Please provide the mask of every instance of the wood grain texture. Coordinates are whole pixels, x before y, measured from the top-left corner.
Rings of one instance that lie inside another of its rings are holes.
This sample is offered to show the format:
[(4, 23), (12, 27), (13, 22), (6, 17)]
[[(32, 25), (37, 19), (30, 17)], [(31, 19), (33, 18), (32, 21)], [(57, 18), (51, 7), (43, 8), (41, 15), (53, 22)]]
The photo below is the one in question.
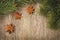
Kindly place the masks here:
[[(17, 11), (22, 13), (22, 17), (21, 20), (15, 20), (14, 16), (10, 14), (8, 15), (4, 15), (0, 16), (3, 18), (0, 20), (0, 40), (60, 40), (60, 30), (52, 30), (48, 28), (47, 27), (47, 22), (48, 22), (47, 18), (38, 14), (39, 6), (39, 4), (35, 4), (37, 5), (34, 5), (35, 9), (35, 12), (31, 15), (28, 14), (26, 10), (26, 7), (28, 6), (22, 7), (22, 10), (19, 10)], [(4, 31), (6, 30), (4, 28), (6, 24), (10, 24), (11, 23), (15, 25), (15, 32), (11, 34), (10, 34)]]

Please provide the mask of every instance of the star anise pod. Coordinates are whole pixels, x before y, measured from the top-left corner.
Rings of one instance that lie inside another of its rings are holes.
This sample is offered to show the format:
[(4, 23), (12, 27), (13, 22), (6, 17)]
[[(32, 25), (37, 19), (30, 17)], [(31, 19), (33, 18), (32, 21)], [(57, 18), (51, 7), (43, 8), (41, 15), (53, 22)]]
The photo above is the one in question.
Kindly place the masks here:
[(21, 19), (22, 15), (20, 12), (20, 14), (17, 12), (15, 12), (14, 15), (15, 19)]
[(14, 32), (15, 27), (14, 29), (15, 26), (12, 24), (7, 24), (5, 27), (5, 31), (10, 33)]
[(31, 14), (36, 10), (32, 7), (34, 6), (28, 6), (27, 8), (27, 12), (30, 14)]

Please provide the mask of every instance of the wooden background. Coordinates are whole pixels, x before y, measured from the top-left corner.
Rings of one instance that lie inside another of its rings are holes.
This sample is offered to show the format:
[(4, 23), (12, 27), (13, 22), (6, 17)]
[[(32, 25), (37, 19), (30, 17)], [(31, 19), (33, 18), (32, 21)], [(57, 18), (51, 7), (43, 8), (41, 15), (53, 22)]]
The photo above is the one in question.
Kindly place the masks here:
[[(21, 8), (17, 11), (20, 12), (21, 12), (23, 17), (22, 18), (21, 20), (15, 20), (14, 16), (10, 14), (12, 14), (13, 13), (6, 15), (1, 15), (0, 24), (0, 40), (60, 40), (60, 30), (52, 30), (47, 27), (47, 22), (48, 22), (47, 18), (38, 14), (39, 12), (38, 13), (39, 7), (40, 4), (36, 4), (35, 6), (34, 4), (35, 10), (35, 12), (31, 15), (30, 15), (27, 13), (26, 8), (28, 6), (22, 7), (22, 10)], [(4, 31), (6, 30), (4, 28), (6, 24), (9, 24), (12, 23), (15, 25), (15, 32), (11, 34), (10, 34)]]

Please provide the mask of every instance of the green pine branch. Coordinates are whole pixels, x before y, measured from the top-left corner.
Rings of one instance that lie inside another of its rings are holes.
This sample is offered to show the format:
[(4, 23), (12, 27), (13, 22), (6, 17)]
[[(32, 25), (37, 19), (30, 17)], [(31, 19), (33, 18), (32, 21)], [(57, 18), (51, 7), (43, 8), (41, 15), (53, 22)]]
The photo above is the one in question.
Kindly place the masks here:
[[(0, 0), (0, 15), (3, 14), (9, 14), (7, 12), (11, 11), (15, 11), (18, 7), (20, 7), (24, 4), (34, 3), (36, 1), (32, 0)], [(17, 6), (16, 8), (14, 4), (17, 4)]]
[(40, 10), (41, 13), (39, 14), (46, 16), (48, 20), (48, 27), (54, 29), (59, 29), (60, 27), (59, 23), (60, 25), (60, 4), (58, 0), (42, 0), (42, 3), (41, 3), (43, 6)]

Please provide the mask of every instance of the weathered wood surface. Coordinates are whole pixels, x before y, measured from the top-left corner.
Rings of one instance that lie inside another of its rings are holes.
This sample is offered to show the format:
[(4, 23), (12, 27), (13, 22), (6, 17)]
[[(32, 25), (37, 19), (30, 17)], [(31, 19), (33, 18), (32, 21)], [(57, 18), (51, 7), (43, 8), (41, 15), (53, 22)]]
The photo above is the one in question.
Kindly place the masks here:
[[(38, 3), (36, 6), (35, 4), (35, 9), (36, 9), (34, 14), (32, 15), (28, 15), (27, 10), (26, 12), (26, 7), (22, 8), (22, 10), (17, 10), (23, 14), (23, 16), (21, 20), (15, 20), (14, 16), (9, 14), (10, 15), (4, 15), (0, 16), (3, 18), (0, 20), (0, 40), (60, 40), (60, 30), (52, 30), (48, 28), (47, 27), (47, 22), (48, 22), (46, 18), (44, 16), (40, 16), (38, 13), (39, 7)], [(15, 25), (15, 32), (11, 34), (10, 34), (4, 31), (6, 30), (4, 28), (6, 24), (9, 24), (12, 23)]]

